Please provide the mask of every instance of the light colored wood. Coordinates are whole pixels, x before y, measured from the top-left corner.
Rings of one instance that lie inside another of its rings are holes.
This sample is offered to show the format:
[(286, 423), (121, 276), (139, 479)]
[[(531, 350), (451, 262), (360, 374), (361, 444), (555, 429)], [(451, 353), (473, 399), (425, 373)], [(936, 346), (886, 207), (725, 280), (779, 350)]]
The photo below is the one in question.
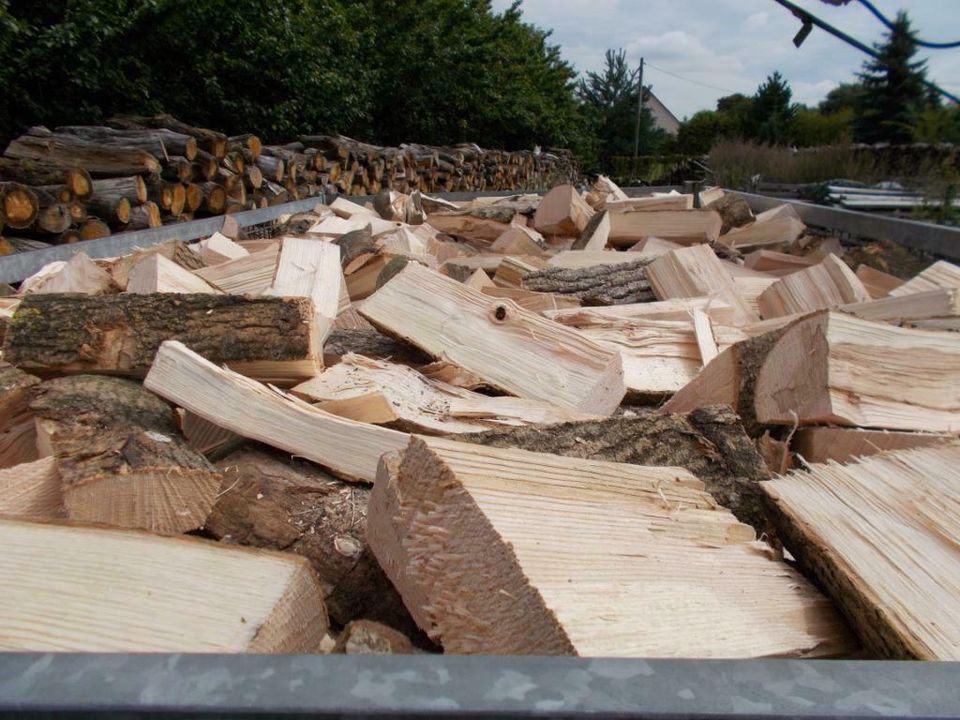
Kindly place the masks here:
[(941, 288), (960, 288), (960, 267), (942, 259), (920, 273), (915, 277), (889, 292), (891, 297), (900, 297), (914, 293), (924, 292)]
[(473, 289), (482, 291), (485, 288), (489, 288), (496, 287), (491, 279), (483, 269), (477, 268), (463, 284)]
[(280, 251), (279, 243), (267, 248), (220, 264), (195, 270), (195, 274), (223, 292), (231, 294), (248, 294), (259, 295), (271, 287), (276, 270)]
[(419, 371), (427, 378), (431, 380), (437, 380), (458, 387), (471, 390), (475, 390), (488, 387), (483, 379), (455, 364), (445, 360), (440, 360), (419, 367)]
[(957, 579), (960, 575), (960, 512), (960, 444), (878, 454), (847, 465), (815, 465), (761, 484), (776, 508), (778, 529), (788, 550), (813, 574), (841, 608), (869, 650), (883, 657), (957, 661), (960, 657), (960, 614), (957, 607)]
[(487, 218), (474, 216), (462, 211), (448, 212), (432, 213), (427, 216), (427, 223), (436, 230), (447, 235), (467, 238), (482, 244), (491, 243), (501, 236), (510, 227), (509, 223)]
[(831, 460), (840, 463), (851, 462), (857, 458), (893, 450), (901, 450), (938, 445), (957, 440), (955, 435), (875, 430), (856, 428), (824, 427), (809, 427), (798, 429), (794, 435), (792, 444), (794, 451), (809, 463), (823, 463)]
[(558, 322), (576, 327), (587, 327), (593, 324), (607, 325), (611, 320), (628, 321), (632, 319), (669, 320), (687, 320), (695, 309), (703, 310), (715, 322), (729, 325), (733, 323), (734, 313), (731, 306), (717, 299), (708, 297), (680, 298), (653, 302), (547, 311), (543, 314)]
[(715, 358), (719, 352), (714, 335), (710, 317), (701, 309), (697, 308), (693, 310), (693, 323), (696, 340), (700, 353), (701, 359), (701, 363), (705, 365)]
[(823, 311), (799, 320), (786, 328), (767, 356), (757, 376), (755, 402), (757, 418), (761, 423), (790, 425), (831, 424), (866, 427), (943, 432), (960, 432), (960, 335), (941, 331), (906, 328), (864, 320), (839, 312)]
[(492, 299), (436, 272), (411, 263), (366, 301), (360, 311), (371, 322), (437, 356), (441, 356), (478, 375), (493, 386), (518, 396), (547, 401), (566, 408), (592, 414), (608, 414), (618, 406), (625, 392), (619, 355), (601, 347), (570, 329), (522, 309), (510, 300)]
[(603, 207), (611, 213), (617, 213), (647, 211), (676, 210), (692, 210), (694, 206), (692, 194), (664, 194), (663, 195), (617, 200), (608, 200)]
[(764, 219), (762, 212), (751, 225), (733, 229), (719, 238), (719, 242), (738, 250), (774, 245), (790, 246), (807, 230), (805, 224), (795, 216), (783, 216)]
[(520, 288), (498, 287), (494, 285), (493, 287), (486, 286), (479, 289), (483, 294), (495, 298), (508, 298), (516, 302), (518, 306), (535, 313), (542, 314), (546, 311), (568, 308), (580, 307), (580, 300), (575, 296), (552, 293), (530, 291)]
[(529, 227), (518, 225), (512, 225), (490, 245), (490, 251), (510, 255), (530, 255), (534, 256), (547, 254), (544, 249), (546, 242), (540, 233)]
[(37, 286), (30, 287), (28, 292), (43, 293), (65, 293), (69, 292), (93, 295), (108, 293), (117, 289), (110, 274), (100, 267), (83, 252), (77, 252), (56, 272), (51, 274)]
[(716, 201), (726, 196), (724, 191), (721, 187), (715, 186), (701, 191), (699, 194), (700, 204), (701, 207), (705, 207), (711, 203)]
[(221, 453), (232, 447), (236, 447), (243, 442), (242, 437), (180, 407), (177, 412), (180, 417), (180, 429), (189, 446), (193, 449), (207, 457)]
[[(564, 410), (548, 403), (529, 399), (487, 396), (434, 380), (429, 380), (412, 368), (355, 354), (349, 353), (341, 357), (340, 362), (314, 378), (294, 387), (290, 392), (312, 402), (320, 402), (322, 409), (351, 419), (383, 423), (401, 420), (407, 429), (434, 434), (449, 434), (478, 432), (506, 425), (557, 423), (588, 419), (593, 416)], [(390, 416), (383, 412), (383, 403), (371, 398), (346, 408), (348, 415), (327, 403), (371, 397), (378, 394), (386, 400), (385, 407), (391, 410)], [(357, 416), (359, 411), (370, 417), (378, 415), (384, 419), (378, 421)]]
[(372, 209), (351, 201), (343, 196), (339, 196), (329, 205), (329, 209), (339, 217), (346, 219), (357, 217), (364, 218), (379, 218), (379, 215)]
[(743, 410), (740, 405), (740, 381), (739, 348), (735, 345), (722, 351), (688, 382), (680, 388), (659, 410), (663, 413), (687, 413), (709, 405), (727, 405), (742, 416)]
[(714, 242), (718, 239), (722, 223), (719, 213), (712, 210), (663, 210), (657, 211), (610, 214), (611, 227), (609, 241), (612, 246), (619, 247), (629, 246), (646, 237), (653, 236), (685, 245)]
[(511, 288), (520, 288), (524, 277), (528, 274), (534, 272), (547, 266), (546, 261), (538, 257), (524, 256), (506, 256), (499, 264), (493, 277), (493, 281), (496, 286)]
[(314, 403), (316, 407), (331, 414), (354, 421), (378, 425), (392, 423), (401, 419), (388, 398), (384, 393), (377, 391), (354, 395), (340, 399), (324, 400)]
[(0, 649), (7, 651), (60, 652), (117, 652), (298, 653), (317, 652), (328, 623), (321, 589), (306, 560), (294, 554), (248, 549), (191, 538), (166, 538), (139, 532), (2, 519), (0, 523), (0, 575), (8, 580), (0, 597)]
[(778, 252), (771, 250), (758, 249), (744, 256), (744, 266), (751, 269), (765, 272), (779, 276), (784, 276), (816, 264), (816, 261), (809, 258)]
[(214, 265), (243, 257), (249, 254), (249, 251), (226, 236), (218, 232), (196, 244), (205, 265)]
[(852, 642), (835, 610), (801, 575), (763, 551), (750, 527), (738, 523), (730, 512), (718, 506), (697, 478), (681, 468), (654, 468), (471, 445), (435, 438), (412, 441), (402, 454), (385, 457), (369, 504), (368, 542), (420, 626), (450, 653), (663, 657), (746, 657), (826, 655), (850, 649)]
[(317, 347), (321, 347), (331, 329), (339, 311), (343, 275), (340, 262), (340, 249), (337, 245), (312, 239), (293, 237), (284, 237), (272, 286), (263, 294), (284, 297), (309, 297), (313, 303), (315, 314), (314, 324), (317, 332)]
[(857, 268), (855, 273), (864, 285), (872, 298), (877, 299), (883, 298), (889, 296), (890, 292), (899, 287), (906, 282), (902, 279), (871, 267), (865, 264), (860, 264)]
[(590, 221), (573, 246), (575, 248), (579, 250), (597, 252), (605, 249), (608, 241), (610, 230), (610, 220), (606, 211), (599, 211)]
[(672, 251), (653, 260), (647, 267), (647, 277), (658, 299), (691, 298), (706, 296), (714, 297), (734, 308), (736, 323), (748, 323), (760, 319), (740, 293), (729, 274), (709, 246), (699, 245)]
[(867, 290), (859, 279), (842, 260), (831, 254), (818, 264), (791, 274), (778, 280), (760, 294), (757, 301), (761, 316), (765, 319), (835, 307), (850, 303), (868, 302), (871, 298)]
[(603, 265), (622, 264), (634, 262), (644, 256), (635, 253), (631, 253), (608, 250), (566, 250), (556, 254), (548, 260), (548, 266), (553, 267), (571, 268), (575, 269)]
[(641, 253), (640, 257), (657, 257), (673, 250), (679, 249), (685, 246), (678, 243), (652, 236), (643, 239), (628, 248), (625, 252), (634, 253)]
[(165, 257), (160, 253), (148, 253), (133, 266), (129, 273), (125, 292), (142, 294), (159, 292), (174, 293), (218, 293), (219, 291), (197, 275)]
[(619, 186), (606, 176), (599, 175), (589, 191), (584, 198), (587, 203), (598, 210), (602, 210), (607, 201), (628, 199), (628, 197)]
[(573, 185), (560, 185), (553, 188), (542, 197), (534, 216), (534, 228), (539, 232), (545, 234), (576, 237), (583, 232), (595, 212), (580, 195)]
[(841, 310), (865, 319), (890, 322), (898, 324), (923, 325), (925, 321), (960, 317), (960, 288), (940, 288), (940, 289), (894, 297), (887, 297), (866, 302), (841, 305)]
[(39, 378), (28, 374), (4, 361), (0, 361), (0, 468), (12, 467), (33, 461), (39, 457), (37, 447), (34, 417), (29, 408), (35, 388), (40, 382)]
[(162, 345), (143, 385), (164, 398), (226, 429), (248, 438), (260, 441), (315, 462), (348, 479), (372, 482), (376, 475), (377, 460), (385, 452), (398, 449), (406, 444), (406, 434), (397, 431), (342, 419), (229, 370), (219, 368), (176, 341), (168, 341)]
[(26, 518), (55, 518), (64, 516), (60, 478), (54, 459), (50, 457), (44, 457), (32, 462), (24, 463), (0, 470), (0, 516)]
[(737, 276), (733, 278), (733, 283), (739, 295), (747, 305), (752, 315), (756, 317), (761, 317), (761, 312), (759, 299), (778, 279), (774, 276)]

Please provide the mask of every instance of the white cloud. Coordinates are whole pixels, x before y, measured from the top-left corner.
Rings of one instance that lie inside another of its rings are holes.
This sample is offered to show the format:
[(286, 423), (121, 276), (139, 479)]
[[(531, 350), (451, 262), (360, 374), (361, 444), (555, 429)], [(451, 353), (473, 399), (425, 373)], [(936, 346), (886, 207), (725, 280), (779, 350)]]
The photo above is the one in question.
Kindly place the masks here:
[(793, 101), (811, 105), (816, 105), (833, 89), (840, 84), (836, 81), (827, 79), (814, 83), (799, 81), (792, 83), (793, 97)]
[(765, 12), (759, 12), (761, 13), (756, 13), (749, 16), (744, 23), (744, 27), (748, 30), (756, 30), (766, 25), (769, 19), (769, 14)]

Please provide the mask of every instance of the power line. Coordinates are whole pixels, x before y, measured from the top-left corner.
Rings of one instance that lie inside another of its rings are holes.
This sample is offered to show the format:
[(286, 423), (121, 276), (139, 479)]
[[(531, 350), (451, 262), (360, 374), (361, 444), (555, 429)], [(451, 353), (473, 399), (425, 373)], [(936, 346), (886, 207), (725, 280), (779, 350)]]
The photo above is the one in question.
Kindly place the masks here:
[[(878, 9), (868, 0), (859, 0), (860, 3), (869, 11), (884, 25), (890, 30), (894, 30), (894, 24)], [(960, 47), (960, 41), (938, 43), (936, 42), (925, 41), (918, 38), (913, 38), (915, 43), (919, 46), (934, 49), (947, 49)]]
[[(817, 26), (828, 33), (870, 56), (878, 60), (882, 60), (880, 54), (872, 48), (819, 18), (788, 0), (773, 0), (777, 3), (791, 11), (794, 16), (802, 22), (803, 26), (795, 41), (798, 47), (813, 26)], [(960, 104), (960, 97), (945, 90), (929, 80), (923, 80), (923, 85)]]
[(646, 66), (651, 67), (665, 74), (684, 81), (705, 87), (711, 89), (733, 94), (739, 92), (734, 90), (713, 85), (689, 78), (664, 69), (646, 61)]

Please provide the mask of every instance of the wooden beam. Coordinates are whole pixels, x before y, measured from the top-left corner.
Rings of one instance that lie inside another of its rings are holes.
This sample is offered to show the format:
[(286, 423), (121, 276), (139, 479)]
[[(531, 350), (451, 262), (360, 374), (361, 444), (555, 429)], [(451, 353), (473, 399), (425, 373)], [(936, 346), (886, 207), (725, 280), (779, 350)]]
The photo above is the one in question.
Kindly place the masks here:
[(892, 450), (901, 450), (939, 445), (956, 440), (956, 435), (902, 432), (856, 428), (824, 427), (801, 428), (794, 434), (792, 446), (794, 451), (809, 463), (823, 463), (830, 461), (845, 463), (853, 461), (857, 458)]
[(306, 561), (296, 555), (238, 548), (194, 538), (162, 537), (142, 532), (0, 519), (0, 576), (17, 579), (0, 593), (0, 651), (81, 652), (305, 653), (318, 651), (328, 623), (320, 589)]
[(719, 214), (711, 210), (663, 210), (657, 211), (610, 214), (611, 225), (609, 243), (616, 247), (629, 246), (646, 237), (653, 236), (686, 245), (715, 242), (719, 237), (722, 222)]
[[(436, 356), (442, 356), (478, 375), (493, 386), (518, 396), (542, 400), (576, 411), (594, 414), (608, 414), (618, 406), (625, 392), (619, 355), (601, 347), (572, 330), (522, 309), (509, 300), (491, 299), (453, 280), (414, 263), (410, 264), (363, 303), (360, 313), (374, 324)], [(549, 363), (550, 373), (543, 374), (544, 363)]]
[[(797, 572), (757, 550), (753, 530), (719, 507), (694, 476), (679, 468), (652, 468), (469, 445), (437, 438), (426, 441), (414, 438), (402, 453), (385, 456), (370, 502), (368, 530), (369, 543), (420, 626), (450, 653), (612, 656), (734, 657), (813, 656), (842, 652), (852, 645), (844, 625), (828, 602)], [(489, 577), (498, 577), (497, 590), (490, 592)]]
[(839, 312), (822, 311), (799, 320), (786, 327), (770, 350), (758, 372), (754, 394), (757, 420), (761, 423), (787, 425), (832, 424), (879, 428), (949, 432), (960, 432), (960, 336), (954, 333), (901, 327), (864, 320)]
[(393, 430), (339, 418), (231, 371), (218, 367), (179, 342), (169, 341), (162, 344), (143, 385), (164, 398), (228, 430), (314, 461), (342, 477), (370, 482), (375, 478), (378, 459), (385, 452), (405, 446), (407, 435)]
[(107, 372), (141, 377), (149, 368), (162, 341), (176, 337), (216, 363), (226, 363), (238, 371), (274, 383), (288, 383), (313, 376), (320, 366), (321, 352), (313, 326), (315, 313), (309, 300), (302, 298), (253, 298), (226, 295), (157, 293), (148, 295), (124, 294), (107, 296), (31, 295), (24, 299), (5, 338), (4, 357), (20, 367), (46, 373), (72, 373)]
[(870, 651), (881, 656), (901, 659), (960, 660), (960, 625), (955, 580), (960, 572), (960, 551), (953, 540), (960, 532), (960, 446), (954, 445), (884, 453), (845, 465), (814, 465), (763, 484), (777, 512), (776, 521), (786, 547), (834, 599)]

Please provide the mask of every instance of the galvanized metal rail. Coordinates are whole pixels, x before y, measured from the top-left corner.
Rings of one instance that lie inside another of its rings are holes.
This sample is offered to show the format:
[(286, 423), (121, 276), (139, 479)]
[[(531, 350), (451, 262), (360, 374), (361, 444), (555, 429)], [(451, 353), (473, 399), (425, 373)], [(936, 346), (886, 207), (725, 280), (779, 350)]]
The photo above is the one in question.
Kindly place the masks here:
[(862, 661), (738, 660), (699, 661), (470, 656), (345, 656), (41, 654), (0, 654), (0, 717), (121, 717), (125, 718), (254, 716), (258, 717), (555, 718), (874, 718), (946, 718), (960, 715), (960, 664)]

